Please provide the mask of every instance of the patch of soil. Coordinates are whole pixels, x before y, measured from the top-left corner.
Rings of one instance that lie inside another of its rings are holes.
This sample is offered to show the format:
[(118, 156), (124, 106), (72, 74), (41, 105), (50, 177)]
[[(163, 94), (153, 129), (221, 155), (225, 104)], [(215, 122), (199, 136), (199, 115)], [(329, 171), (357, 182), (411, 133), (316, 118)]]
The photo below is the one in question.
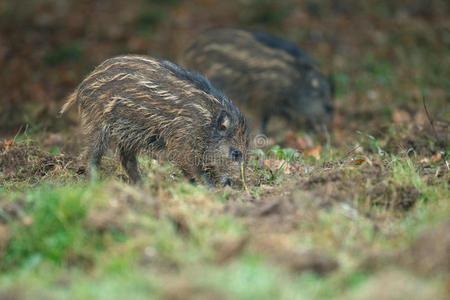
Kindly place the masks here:
[(133, 222), (132, 212), (137, 211), (145, 214), (158, 216), (158, 203), (153, 197), (148, 195), (145, 191), (125, 184), (114, 182), (110, 182), (107, 189), (109, 192), (108, 196), (108, 201), (97, 205), (91, 208), (83, 224), (87, 229), (100, 233), (111, 231), (127, 232), (128, 234), (132, 235), (132, 227), (125, 228), (124, 224), (129, 224)]
[(3, 197), (0, 197), (0, 208), (2, 212), (0, 216), (0, 224), (7, 224), (11, 219), (14, 220), (25, 217), (24, 211), (25, 207), (30, 205), (23, 196), (19, 196), (14, 199), (14, 201), (7, 201), (7, 199)]
[(108, 231), (119, 231), (123, 232), (124, 230), (123, 226), (121, 222), (121, 217), (123, 212), (120, 208), (112, 207), (114, 208), (108, 206), (90, 211), (84, 223), (85, 227), (91, 230), (101, 233)]
[(424, 232), (408, 247), (403, 250), (378, 253), (369, 253), (360, 266), (364, 269), (373, 272), (384, 268), (393, 264), (399, 265), (408, 269), (411, 269), (421, 274), (426, 275), (434, 276), (439, 273), (443, 273), (450, 274), (450, 218), (433, 227)]
[(245, 236), (236, 238), (234, 237), (225, 237), (220, 240), (214, 243), (214, 247), (216, 251), (214, 260), (219, 264), (223, 264), (228, 262), (239, 255), (245, 248), (248, 243), (250, 236), (246, 235)]
[(315, 273), (319, 275), (325, 275), (337, 269), (339, 265), (337, 261), (324, 253), (320, 251), (314, 250), (310, 250), (304, 253), (286, 253), (276, 259), (276, 262), (281, 264), (285, 266), (290, 270), (295, 273), (300, 273), (306, 271), (310, 271)]
[(380, 182), (371, 189), (370, 190), (371, 203), (374, 205), (383, 207), (388, 209), (392, 208), (406, 210), (411, 209), (420, 198), (421, 194), (419, 190), (412, 185), (403, 186), (396, 184), (392, 183)]
[(424, 281), (407, 272), (405, 272), (393, 269), (388, 269), (377, 273), (368, 278), (368, 280), (362, 283), (360, 287), (352, 289), (342, 296), (341, 299), (357, 300), (358, 299), (372, 300), (385, 299), (447, 299), (446, 295), (437, 289), (431, 284), (425, 284)]
[(301, 181), (301, 185), (304, 189), (308, 190), (312, 190), (317, 188), (321, 188), (324, 184), (331, 183), (337, 183), (345, 180), (344, 175), (344, 171), (339, 169), (327, 169), (329, 170), (323, 169), (325, 170), (320, 170), (320, 171)]
[[(236, 216), (248, 218), (249, 224), (257, 223), (264, 226), (270, 226), (273, 231), (277, 229), (283, 231), (291, 228), (295, 226), (296, 220), (297, 204), (296, 204), (293, 196), (293, 192), (296, 188), (296, 181), (292, 179), (285, 181), (282, 185), (274, 186), (265, 186), (257, 200), (252, 196), (248, 196), (249, 198), (242, 201), (232, 201), (236, 197), (231, 196), (224, 208), (225, 212)], [(260, 225), (255, 225), (257, 229)]]
[(174, 226), (177, 233), (183, 236), (189, 236), (192, 232), (188, 219), (188, 217), (184, 214), (180, 212), (173, 210), (175, 211), (170, 211), (168, 214), (168, 218), (170, 219)]
[(73, 158), (72, 157), (61, 154), (54, 155), (45, 151), (41, 150), (38, 146), (33, 143), (29, 144), (17, 143), (8, 144), (7, 142), (0, 142), (0, 168), (1, 172), (0, 177), (0, 181), (9, 181), (13, 180), (24, 181), (28, 181), (32, 183), (36, 183), (42, 178), (66, 171), (74, 173), (74, 175), (82, 173), (80, 163)]
[(224, 300), (229, 298), (219, 291), (215, 289), (202, 287), (194, 284), (190, 284), (185, 282), (176, 282), (175, 280), (175, 284), (165, 288), (161, 299), (168, 300), (184, 300), (188, 299), (211, 300)]
[(300, 273), (308, 270), (323, 276), (338, 268), (338, 262), (321, 251), (313, 250), (302, 252), (296, 252), (292, 250), (292, 245), (285, 244), (286, 240), (284, 235), (298, 228), (305, 219), (301, 212), (311, 200), (314, 207), (309, 209), (320, 209), (321, 205), (313, 199), (306, 199), (298, 194), (299, 189), (298, 178), (288, 180), (279, 186), (272, 186), (261, 192), (260, 198), (249, 201), (229, 201), (225, 207), (225, 212), (246, 219), (249, 235), (243, 238), (226, 240), (219, 243), (217, 248), (222, 250), (217, 252), (217, 259), (218, 263), (226, 262), (239, 253), (246, 247), (254, 249), (267, 255), (272, 262), (286, 268), (293, 273)]
[(6, 289), (0, 291), (0, 299), (7, 300), (19, 300), (26, 299), (23, 292), (20, 288), (21, 287), (15, 287)]
[(2, 224), (0, 224), (0, 261), (1, 261), (5, 250), (8, 242), (10, 238), (10, 230), (9, 226)]
[(443, 272), (450, 275), (450, 219), (449, 219), (426, 231), (417, 239), (413, 243), (408, 249), (398, 254), (397, 258), (402, 264), (415, 270), (420, 273), (432, 275), (439, 272)]
[(300, 185), (303, 190), (310, 191), (321, 201), (323, 206), (328, 206), (337, 202), (366, 198), (370, 200), (369, 203), (376, 206), (381, 206), (388, 209), (396, 209), (407, 210), (413, 207), (416, 202), (420, 199), (421, 194), (419, 190), (412, 185), (401, 185), (385, 178), (389, 178), (389, 172), (386, 161), (372, 157), (371, 161), (360, 165), (356, 165), (350, 161), (344, 162), (337, 166), (319, 168), (315, 169), (309, 177), (300, 180)]
[[(409, 150), (409, 149), (413, 150), (417, 155), (430, 156), (434, 154), (438, 151), (446, 150), (446, 145), (450, 139), (450, 123), (434, 121), (434, 130), (429, 123), (424, 126), (414, 126), (411, 128), (407, 128), (394, 135), (389, 135), (388, 139), (385, 143), (384, 149), (389, 152), (396, 153)], [(429, 142), (433, 140), (433, 144)]]

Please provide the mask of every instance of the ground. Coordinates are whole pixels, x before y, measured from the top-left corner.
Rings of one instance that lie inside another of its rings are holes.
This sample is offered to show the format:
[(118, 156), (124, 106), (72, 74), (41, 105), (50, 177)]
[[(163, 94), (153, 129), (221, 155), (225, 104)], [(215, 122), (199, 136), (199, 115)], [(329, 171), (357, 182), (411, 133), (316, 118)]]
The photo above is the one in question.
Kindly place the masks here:
[[(0, 89), (1, 93), (0, 192), (0, 299), (304, 299), (447, 299), (450, 293), (450, 146), (450, 86), (448, 82), (450, 67), (449, 5), (444, 1), (338, 1), (238, 1), (232, 2), (220, 1), (61, 1), (41, 0), (22, 6), (20, 1), (0, 4)], [(333, 137), (326, 144), (308, 131), (293, 132), (275, 125), (268, 139), (252, 142), (252, 154), (248, 166), (247, 191), (231, 187), (211, 189), (201, 184), (191, 184), (175, 166), (143, 156), (139, 158), (145, 179), (141, 185), (132, 185), (119, 165), (117, 154), (111, 151), (103, 162), (100, 180), (90, 181), (87, 177), (83, 138), (80, 132), (76, 108), (60, 119), (55, 116), (64, 99), (93, 67), (107, 57), (121, 53), (143, 53), (176, 60), (197, 31), (213, 25), (241, 26), (264, 29), (295, 41), (318, 60), (324, 73), (331, 73), (337, 85)]]

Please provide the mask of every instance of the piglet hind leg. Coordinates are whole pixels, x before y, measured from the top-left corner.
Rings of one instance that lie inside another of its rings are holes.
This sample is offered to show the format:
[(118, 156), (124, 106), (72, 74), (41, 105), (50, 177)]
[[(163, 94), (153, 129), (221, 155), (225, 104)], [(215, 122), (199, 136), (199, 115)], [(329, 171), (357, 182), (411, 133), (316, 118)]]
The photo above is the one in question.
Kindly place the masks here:
[(136, 152), (128, 150), (123, 147), (120, 147), (120, 158), (122, 166), (125, 169), (132, 183), (137, 183), (141, 182), (141, 174), (139, 170), (137, 160), (137, 156)]
[(99, 177), (98, 170), (100, 166), (102, 158), (105, 153), (109, 143), (109, 131), (105, 128), (93, 130), (87, 134), (89, 142), (90, 141), (88, 149), (88, 160), (89, 174), (90, 180), (96, 181)]

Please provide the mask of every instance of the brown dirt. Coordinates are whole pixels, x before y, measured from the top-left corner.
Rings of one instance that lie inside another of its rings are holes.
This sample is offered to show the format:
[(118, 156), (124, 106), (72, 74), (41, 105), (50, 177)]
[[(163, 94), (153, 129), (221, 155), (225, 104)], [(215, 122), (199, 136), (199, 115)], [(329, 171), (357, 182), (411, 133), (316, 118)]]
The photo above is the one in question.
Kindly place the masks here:
[(314, 212), (323, 207), (320, 202), (317, 202), (315, 197), (310, 197), (306, 198), (298, 192), (302, 190), (296, 183), (292, 178), (278, 186), (273, 186), (262, 191), (258, 199), (251, 198), (243, 201), (229, 201), (224, 208), (225, 212), (245, 219), (247, 224), (249, 235), (244, 239), (226, 241), (225, 245), (228, 250), (218, 254), (220, 258), (225, 257), (226, 262), (230, 257), (235, 255), (245, 248), (255, 249), (259, 252), (269, 256), (272, 262), (286, 268), (294, 273), (300, 273), (306, 271), (310, 271), (322, 275), (326, 274), (333, 271), (338, 268), (338, 264), (336, 260), (330, 257), (326, 252), (319, 249), (313, 249), (302, 252), (293, 252), (291, 245), (284, 245), (284, 235), (298, 228), (305, 221), (304, 212), (310, 209)]
[(245, 248), (250, 240), (250, 236), (246, 235), (247, 236), (237, 238), (233, 237), (225, 237), (218, 241), (214, 243), (214, 247), (216, 251), (214, 260), (218, 263), (221, 264), (227, 263), (240, 254)]
[(222, 293), (214, 289), (210, 288), (205, 288), (184, 282), (179, 281), (175, 283), (166, 288), (162, 295), (162, 299), (169, 300), (183, 300), (187, 299), (212, 300), (225, 300), (229, 298)]
[(8, 289), (0, 291), (0, 299), (5, 300), (20, 300), (25, 299), (24, 293), (18, 288), (11, 288), (9, 289)]
[(0, 225), (0, 262), (2, 259), (2, 257), (5, 250), (7, 246), (7, 244), (10, 238), (10, 230), (9, 226), (1, 224)]
[(410, 247), (401, 253), (398, 254), (398, 258), (401, 263), (406, 266), (413, 269), (418, 272), (429, 275), (433, 275), (440, 272), (450, 274), (450, 219), (449, 219), (424, 232), (420, 237), (416, 239)]
[[(390, 136), (384, 143), (386, 151), (396, 153), (409, 150), (413, 150), (415, 154), (419, 155), (430, 156), (434, 154), (438, 151), (445, 151), (447, 145), (450, 140), (450, 123), (434, 121), (434, 130), (428, 122), (423, 125), (419, 125), (415, 124), (407, 127), (400, 128), (398, 134)], [(433, 144), (429, 143), (434, 140)]]
[(374, 205), (383, 207), (387, 209), (393, 208), (405, 210), (411, 209), (419, 199), (421, 195), (420, 191), (412, 185), (401, 186), (393, 183), (381, 182), (372, 187), (368, 191)]
[(7, 224), (11, 219), (13, 220), (18, 219), (24, 217), (24, 215), (23, 211), (26, 206), (29, 205), (24, 197), (19, 196), (14, 199), (14, 201), (9, 201), (4, 197), (0, 197), (0, 207), (3, 213), (0, 216), (0, 224)]
[[(276, 263), (285, 266), (293, 272), (301, 272), (308, 270), (320, 274), (324, 274), (334, 271), (338, 266), (338, 262), (323, 251), (316, 249), (302, 253), (292, 252), (292, 247), (284, 247), (279, 244), (283, 241), (282, 234), (302, 226), (304, 222), (309, 223), (317, 210), (331, 208), (340, 203), (344, 203), (353, 211), (349, 214), (358, 214), (371, 219), (376, 230), (379, 219), (373, 215), (372, 207), (377, 206), (387, 210), (393, 210), (403, 212), (413, 208), (421, 196), (420, 191), (411, 184), (401, 184), (392, 181), (388, 161), (374, 156), (369, 160), (359, 164), (349, 159), (341, 161), (327, 163), (321, 166), (314, 167), (309, 175), (283, 176), (280, 185), (264, 186), (261, 191), (258, 199), (248, 195), (242, 199), (236, 201), (236, 195), (231, 193), (224, 208), (225, 212), (246, 219), (249, 230), (249, 241), (245, 243), (246, 247), (255, 248), (260, 252), (265, 253)], [(353, 201), (358, 201), (366, 197), (368, 202), (356, 209)], [(231, 248), (235, 248), (241, 251), (239, 242), (234, 241)], [(380, 261), (378, 256), (374, 261)]]
[(77, 160), (68, 155), (62, 154), (53, 155), (45, 151), (34, 143), (27, 144), (19, 143), (13, 143), (9, 145), (5, 142), (0, 142), (0, 168), (2, 172), (0, 176), (0, 182), (17, 181), (27, 181), (31, 183), (36, 183), (43, 179), (55, 176), (60, 175), (64, 172), (68, 171), (76, 176), (84, 173), (83, 169)]
[(283, 255), (276, 258), (275, 261), (279, 263), (295, 273), (300, 273), (306, 271), (310, 271), (315, 273), (319, 275), (325, 275), (331, 272), (336, 270), (339, 266), (337, 261), (326, 254), (314, 249), (315, 250), (310, 250), (304, 253), (297, 253), (293, 252), (289, 253), (283, 253)]
[(396, 251), (378, 253), (376, 252), (367, 254), (366, 258), (360, 266), (364, 269), (372, 271), (380, 270), (391, 264), (397, 264), (405, 268), (426, 276), (435, 276), (440, 273), (450, 275), (450, 219), (447, 219), (422, 233), (419, 237), (415, 239), (409, 247)]
[(388, 175), (387, 162), (372, 156), (372, 160), (364, 162), (363, 164), (356, 164), (350, 160), (336, 164), (333, 166), (318, 168), (312, 172), (311, 176), (301, 180), (301, 187), (306, 190), (315, 193), (319, 199), (323, 199), (325, 207), (333, 202), (349, 200), (358, 200), (358, 195), (363, 196), (368, 199), (371, 205), (380, 206), (388, 209), (395, 208), (393, 209), (409, 210), (420, 199), (421, 193), (412, 185), (403, 185), (387, 180)]

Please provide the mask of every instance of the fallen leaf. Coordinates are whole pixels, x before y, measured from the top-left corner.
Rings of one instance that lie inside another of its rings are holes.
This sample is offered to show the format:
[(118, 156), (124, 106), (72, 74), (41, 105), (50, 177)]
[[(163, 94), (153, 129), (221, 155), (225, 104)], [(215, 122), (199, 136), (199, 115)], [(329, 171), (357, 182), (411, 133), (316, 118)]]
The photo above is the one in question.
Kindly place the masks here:
[(403, 110), (396, 110), (393, 112), (392, 119), (393, 117), (393, 122), (397, 124), (402, 123), (406, 123), (411, 121), (411, 117), (409, 113)]
[(293, 131), (291, 130), (289, 130), (285, 135), (284, 139), (288, 142), (296, 142), (296, 137)]
[(284, 174), (289, 175), (293, 173), (293, 167), (291, 167), (287, 162), (283, 167), (283, 172)]
[(427, 124), (428, 120), (426, 114), (422, 111), (418, 111), (414, 116), (414, 122), (419, 125), (422, 125)]
[(296, 138), (295, 142), (296, 146), (295, 149), (302, 150), (304, 150), (308, 148), (306, 142), (304, 138), (300, 137), (299, 137), (297, 138)]
[(429, 158), (424, 158), (422, 159), (416, 163), (421, 164), (429, 163)]
[(268, 159), (264, 160), (264, 166), (272, 170), (278, 170), (280, 169), (284, 174), (289, 175), (293, 174), (297, 172), (301, 172), (302, 168), (303, 167), (299, 164), (293, 164), (289, 163), (284, 160), (271, 159)]
[(366, 161), (366, 159), (364, 158), (359, 158), (357, 159), (352, 159), (353, 162), (360, 164)]
[(264, 165), (268, 167), (269, 168), (273, 168), (277, 169), (281, 167), (284, 161), (282, 160), (271, 159), (267, 159), (265, 160), (264, 161)]
[(304, 150), (308, 148), (307, 144), (304, 138), (300, 137), (296, 137), (293, 131), (291, 130), (287, 132), (285, 136), (285, 140), (287, 144), (287, 147), (299, 150)]
[(321, 145), (317, 145), (317, 146), (312, 148), (305, 152), (306, 155), (309, 156), (313, 156), (316, 160), (320, 160), (321, 156), (320, 157), (320, 152), (322, 147)]
[(291, 130), (286, 133), (284, 138), (286, 142), (286, 146), (290, 148), (296, 149), (302, 151), (314, 147), (314, 144), (312, 139), (311, 136), (307, 135), (307, 134), (301, 137), (296, 137), (296, 136), (293, 131), (292, 132)]
[(421, 164), (430, 163), (430, 162), (434, 163), (438, 162), (442, 160), (442, 156), (440, 152), (437, 152), (437, 153), (429, 158), (424, 158), (418, 161), (417, 164)]
[(5, 146), (8, 147), (12, 145), (13, 141), (13, 139), (11, 139), (5, 142)]
[(273, 160), (274, 159), (265, 159), (264, 162), (264, 166), (265, 166), (270, 168), (272, 164)]
[(430, 161), (435, 163), (441, 161), (442, 157), (441, 153), (439, 152), (438, 152), (430, 158)]

